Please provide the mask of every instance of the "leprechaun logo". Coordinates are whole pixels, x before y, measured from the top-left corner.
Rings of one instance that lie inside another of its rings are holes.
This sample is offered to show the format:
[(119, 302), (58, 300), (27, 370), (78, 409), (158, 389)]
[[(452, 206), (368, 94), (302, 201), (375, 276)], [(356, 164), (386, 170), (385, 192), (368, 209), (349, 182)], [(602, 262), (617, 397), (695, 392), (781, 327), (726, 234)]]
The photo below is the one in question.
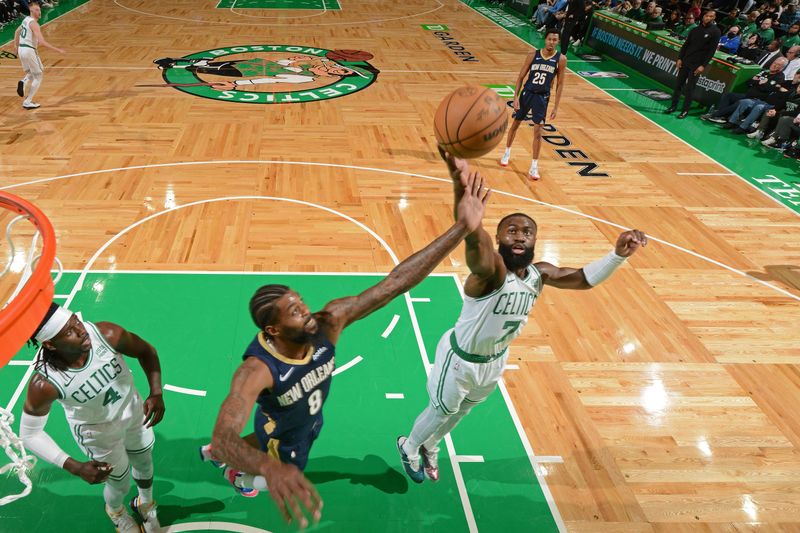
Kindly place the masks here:
[(330, 50), (314, 47), (279, 45), (246, 45), (204, 51), (178, 58), (164, 58), (153, 61), (162, 72), (165, 83), (158, 87), (172, 87), (180, 91), (197, 96), (231, 102), (262, 104), (300, 103), (325, 100), (349, 95), (366, 88), (376, 80), (379, 71), (366, 61), (374, 58), (371, 53), (359, 50)]

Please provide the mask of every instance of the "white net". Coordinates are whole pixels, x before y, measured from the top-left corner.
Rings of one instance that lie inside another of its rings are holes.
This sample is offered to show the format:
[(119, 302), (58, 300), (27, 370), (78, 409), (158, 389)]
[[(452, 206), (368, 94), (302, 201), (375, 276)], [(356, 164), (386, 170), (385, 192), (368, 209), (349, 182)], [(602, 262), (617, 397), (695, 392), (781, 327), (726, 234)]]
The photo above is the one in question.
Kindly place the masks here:
[(32, 484), (28, 474), (33, 468), (36, 462), (36, 457), (27, 453), (24, 448), (22, 441), (12, 430), (12, 426), (14, 422), (14, 417), (12, 413), (0, 407), (0, 444), (11, 462), (8, 464), (0, 467), (0, 475), (5, 474), (7, 472), (13, 472), (24, 486), (24, 488), (20, 493), (10, 495), (0, 498), (0, 507), (26, 496), (31, 492)]

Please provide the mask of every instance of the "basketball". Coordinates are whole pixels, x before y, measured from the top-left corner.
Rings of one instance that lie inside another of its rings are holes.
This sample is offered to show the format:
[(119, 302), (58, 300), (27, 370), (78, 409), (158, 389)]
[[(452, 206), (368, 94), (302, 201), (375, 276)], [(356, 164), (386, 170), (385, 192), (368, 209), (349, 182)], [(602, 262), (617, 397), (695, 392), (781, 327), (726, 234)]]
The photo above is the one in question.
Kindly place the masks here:
[(348, 49), (337, 49), (339, 50), (334, 50), (325, 55), (326, 57), (334, 61), (354, 62), (363, 61), (367, 61), (373, 58), (373, 54), (365, 51)]
[(435, 113), (434, 122), (434, 132), (438, 143), (448, 152), (457, 157), (469, 159), (482, 156), (493, 150), (502, 139), (508, 124), (506, 103), (495, 91), (489, 88), (471, 85), (456, 89), (443, 99)]

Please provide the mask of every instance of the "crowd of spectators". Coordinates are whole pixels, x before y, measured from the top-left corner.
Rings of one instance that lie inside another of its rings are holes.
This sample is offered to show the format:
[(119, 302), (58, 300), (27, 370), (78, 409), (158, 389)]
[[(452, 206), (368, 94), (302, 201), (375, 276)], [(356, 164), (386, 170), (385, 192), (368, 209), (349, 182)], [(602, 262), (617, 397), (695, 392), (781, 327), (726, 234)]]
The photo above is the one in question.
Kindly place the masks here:
[(579, 45), (594, 10), (607, 9), (626, 18), (646, 23), (648, 28), (666, 30), (679, 40), (685, 39), (700, 22), (702, 13), (714, 9), (721, 34), (717, 50), (738, 58), (734, 60), (742, 64), (752, 63), (762, 67), (762, 72), (750, 80), (747, 92), (723, 94), (721, 100), (700, 118), (718, 123), (735, 134), (744, 134), (753, 139), (761, 140), (763, 145), (784, 151), (785, 156), (800, 158), (800, 150), (797, 139), (800, 134), (800, 18), (799, 0), (767, 0), (760, 4), (753, 0), (615, 0), (541, 0), (530, 21), (541, 32), (551, 28), (562, 28), (562, 52), (566, 52), (571, 40)]
[[(29, 14), (28, 4), (28, 0), (0, 0), (0, 29), (10, 24), (18, 24), (22, 18)], [(41, 0), (40, 5), (44, 8), (51, 8), (58, 5), (58, 0)]]

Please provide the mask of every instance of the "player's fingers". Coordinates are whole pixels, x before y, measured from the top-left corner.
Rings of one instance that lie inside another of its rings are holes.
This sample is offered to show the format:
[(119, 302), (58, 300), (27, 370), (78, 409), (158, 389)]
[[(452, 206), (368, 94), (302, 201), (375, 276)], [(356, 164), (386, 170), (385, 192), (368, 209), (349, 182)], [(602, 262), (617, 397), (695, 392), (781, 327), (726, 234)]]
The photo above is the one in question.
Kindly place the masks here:
[(482, 200), (483, 205), (486, 206), (488, 203), (488, 201), (492, 193), (492, 191), (491, 189), (487, 189), (484, 197)]
[(294, 517), (298, 522), (300, 529), (304, 529), (308, 526), (308, 522), (303, 513), (298, 502), (298, 497), (295, 492), (285, 499), (288, 502), (291, 512), (294, 516)]
[(289, 513), (285, 504), (285, 499), (283, 495), (278, 493), (278, 491), (272, 491), (271, 489), (270, 493), (278, 508), (283, 517), (287, 524), (292, 522), (292, 518)]

